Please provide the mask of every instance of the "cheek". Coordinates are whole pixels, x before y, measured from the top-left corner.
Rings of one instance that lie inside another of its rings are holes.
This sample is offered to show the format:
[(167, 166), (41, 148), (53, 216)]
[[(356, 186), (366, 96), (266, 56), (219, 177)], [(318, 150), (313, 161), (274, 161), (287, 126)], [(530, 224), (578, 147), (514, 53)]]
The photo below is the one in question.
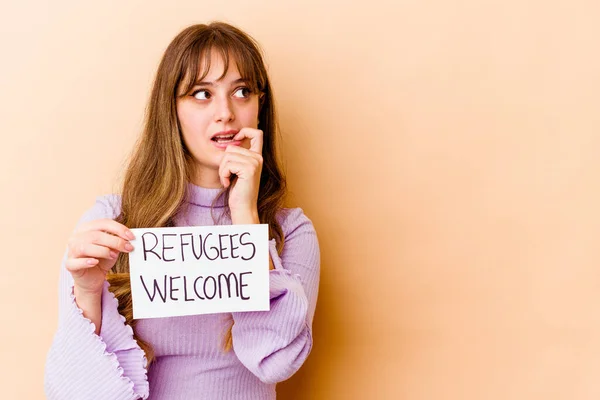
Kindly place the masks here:
[(203, 113), (186, 108), (178, 109), (178, 117), (184, 138), (187, 142), (192, 141), (196, 141), (206, 133), (208, 122)]
[(246, 127), (256, 128), (258, 124), (258, 104), (252, 106), (244, 108), (239, 111), (236, 116), (243, 126)]

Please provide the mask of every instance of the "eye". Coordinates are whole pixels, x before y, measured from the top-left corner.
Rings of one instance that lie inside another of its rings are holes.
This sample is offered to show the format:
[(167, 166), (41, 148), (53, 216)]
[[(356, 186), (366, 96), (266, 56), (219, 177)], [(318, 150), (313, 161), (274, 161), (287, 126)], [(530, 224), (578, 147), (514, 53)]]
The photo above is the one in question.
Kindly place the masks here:
[(193, 91), (192, 96), (195, 98), (199, 100), (206, 100), (210, 98), (210, 93), (206, 90), (199, 90), (194, 92)]
[(246, 87), (239, 87), (241, 88), (237, 88), (234, 93), (234, 96), (240, 98), (248, 98), (251, 93), (250, 89)]

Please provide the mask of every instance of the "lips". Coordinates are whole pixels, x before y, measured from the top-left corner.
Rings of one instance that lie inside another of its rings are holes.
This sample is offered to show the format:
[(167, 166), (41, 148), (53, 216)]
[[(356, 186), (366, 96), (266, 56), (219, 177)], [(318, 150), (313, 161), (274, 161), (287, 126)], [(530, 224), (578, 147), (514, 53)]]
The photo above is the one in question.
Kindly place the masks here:
[(240, 131), (238, 130), (229, 130), (227, 131), (223, 131), (215, 133), (211, 138), (211, 140), (217, 143), (227, 143), (232, 141), (235, 136)]

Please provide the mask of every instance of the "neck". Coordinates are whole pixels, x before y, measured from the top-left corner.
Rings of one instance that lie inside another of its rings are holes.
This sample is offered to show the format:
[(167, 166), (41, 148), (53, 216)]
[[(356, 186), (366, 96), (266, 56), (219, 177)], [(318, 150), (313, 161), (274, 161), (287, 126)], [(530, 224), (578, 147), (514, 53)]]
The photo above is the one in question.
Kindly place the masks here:
[(191, 182), (199, 187), (213, 189), (220, 188), (224, 188), (220, 181), (218, 171), (210, 168), (204, 167), (198, 167), (194, 173)]

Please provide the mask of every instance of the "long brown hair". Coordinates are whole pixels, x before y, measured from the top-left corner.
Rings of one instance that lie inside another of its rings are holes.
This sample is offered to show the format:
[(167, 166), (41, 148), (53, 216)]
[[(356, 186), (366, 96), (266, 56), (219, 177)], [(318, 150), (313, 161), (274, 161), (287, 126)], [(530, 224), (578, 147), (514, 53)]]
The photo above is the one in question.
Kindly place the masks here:
[[(166, 50), (159, 65), (146, 111), (145, 125), (126, 170), (121, 193), (121, 211), (116, 220), (130, 228), (173, 226), (174, 217), (182, 210), (187, 194), (187, 185), (191, 178), (194, 166), (192, 156), (184, 144), (176, 110), (176, 97), (188, 94), (198, 76), (202, 79), (209, 72), (211, 50), (217, 50), (223, 57), (226, 75), (230, 60), (234, 59), (242, 77), (253, 92), (262, 94), (257, 127), (263, 131), (263, 162), (257, 206), (260, 222), (269, 225), (269, 237), (276, 240), (278, 252), (283, 248), (284, 234), (275, 216), (282, 207), (286, 190), (286, 181), (277, 159), (275, 138), (278, 133), (273, 95), (261, 52), (258, 45), (251, 37), (234, 26), (221, 22), (215, 22), (208, 25), (202, 24), (190, 26), (176, 36)], [(155, 357), (150, 345), (137, 336), (133, 318), (128, 257), (122, 252), (107, 278), (110, 284), (110, 290), (117, 298), (119, 311), (133, 329), (135, 338), (145, 353), (149, 365)], [(231, 324), (224, 337), (224, 350), (230, 350), (231, 346)], [(230, 190), (224, 189), (215, 201), (224, 196), (226, 205)]]

